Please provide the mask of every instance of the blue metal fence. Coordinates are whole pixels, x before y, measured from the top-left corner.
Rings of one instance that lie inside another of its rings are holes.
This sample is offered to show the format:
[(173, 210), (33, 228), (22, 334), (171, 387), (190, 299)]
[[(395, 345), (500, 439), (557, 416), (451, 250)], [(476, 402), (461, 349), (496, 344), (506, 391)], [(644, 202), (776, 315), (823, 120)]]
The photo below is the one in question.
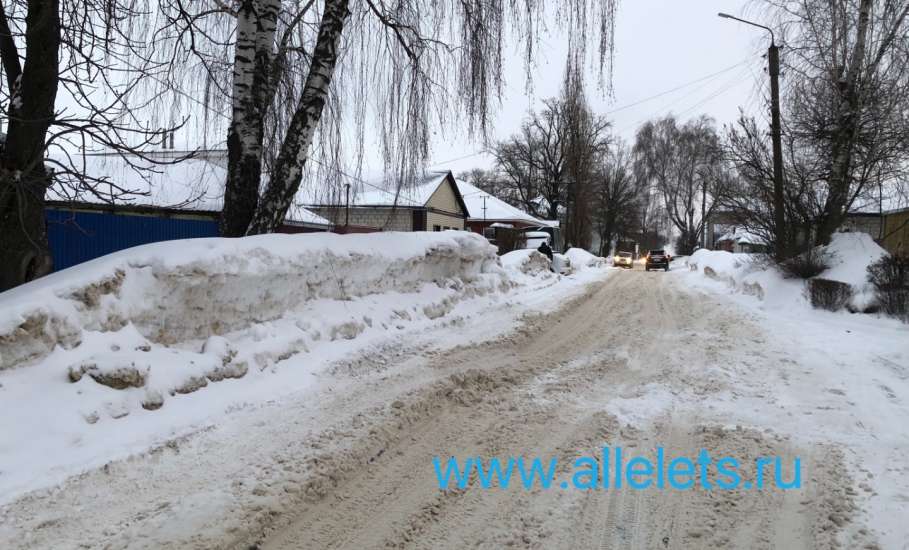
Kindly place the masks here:
[(168, 240), (218, 236), (218, 225), (216, 219), (190, 219), (159, 216), (101, 212), (76, 212), (63, 209), (47, 208), (46, 215), (49, 242), (54, 262), (54, 269), (58, 271), (77, 264), (114, 252), (135, 246)]

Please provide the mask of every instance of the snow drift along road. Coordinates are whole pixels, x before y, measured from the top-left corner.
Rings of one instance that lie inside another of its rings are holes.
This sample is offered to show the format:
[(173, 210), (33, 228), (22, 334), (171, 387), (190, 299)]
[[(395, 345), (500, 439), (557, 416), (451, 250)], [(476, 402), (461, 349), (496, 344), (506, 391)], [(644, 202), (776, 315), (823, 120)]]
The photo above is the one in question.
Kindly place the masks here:
[[(757, 254), (735, 254), (724, 251), (700, 249), (687, 259), (686, 263), (692, 271), (701, 270), (707, 277), (727, 284), (730, 289), (755, 297), (766, 302), (768, 306), (788, 308), (810, 308), (805, 292), (804, 281), (785, 278)], [(835, 233), (829, 245), (821, 248), (821, 252), (826, 254), (830, 267), (817, 277), (846, 283), (852, 286), (854, 293), (851, 306), (856, 311), (862, 311), (874, 300), (873, 289), (867, 279), (867, 266), (886, 255), (886, 251), (874, 242), (869, 235), (859, 232), (849, 233)]]
[(559, 277), (541, 277), (502, 267), (492, 246), (479, 235), (462, 232), (392, 233), (341, 236), (332, 234), (274, 235), (236, 239), (195, 239), (142, 246), (95, 260), (0, 294), (0, 452), (0, 503), (26, 491), (58, 483), (70, 476), (220, 422), (224, 414), (295, 392), (314, 391), (322, 382), (321, 373), (335, 361), (392, 335), (458, 322), (461, 316), (484, 310), (516, 292), (556, 285)]
[(199, 239), (165, 242), (133, 248), (63, 271), (0, 295), (0, 369), (18, 366), (48, 354), (57, 344), (69, 349), (80, 344), (83, 331), (117, 331), (131, 323), (146, 338), (154, 342), (167, 343), (203, 338), (243, 328), (257, 322), (275, 319), (318, 298), (346, 299), (391, 291), (412, 292), (429, 282), (475, 285), (477, 289), (491, 290), (506, 282), (493, 247), (479, 235), (452, 232), (443, 234), (299, 235), (273, 235), (236, 239)]

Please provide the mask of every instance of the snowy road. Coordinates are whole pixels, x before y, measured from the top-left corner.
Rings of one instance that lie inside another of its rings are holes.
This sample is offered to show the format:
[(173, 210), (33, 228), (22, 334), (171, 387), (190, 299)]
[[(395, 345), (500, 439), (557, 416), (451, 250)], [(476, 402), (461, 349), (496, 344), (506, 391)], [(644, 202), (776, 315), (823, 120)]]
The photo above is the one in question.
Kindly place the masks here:
[[(839, 456), (830, 448), (798, 446), (767, 431), (721, 428), (709, 410), (663, 408), (650, 419), (644, 409), (623, 420), (624, 404), (649, 394), (656, 383), (690, 403), (709, 400), (710, 396), (728, 390), (743, 353), (761, 357), (765, 345), (755, 328), (720, 303), (691, 295), (662, 273), (621, 272), (614, 275), (556, 314), (534, 320), (522, 334), (486, 345), (462, 348), (426, 361), (441, 380), (412, 391), (386, 419), (377, 421), (377, 430), (394, 434), (366, 468), (334, 473), (339, 482), (320, 501), (293, 506), (275, 520), (275, 528), (264, 537), (263, 548), (362, 548), (385, 547), (450, 548), (482, 547), (594, 548), (830, 548), (838, 528), (831, 518), (844, 521), (851, 503), (836, 479)], [(699, 448), (748, 460), (761, 455), (801, 456), (813, 480), (804, 491), (597, 491), (525, 489), (440, 491), (430, 462), (432, 455), (560, 457), (560, 464), (597, 451), (604, 444), (621, 445), (625, 450), (651, 454), (657, 445), (676, 455), (696, 456)]]
[[(338, 365), (315, 400), (285, 401), (236, 413), (229, 423), (80, 477), (55, 490), (30, 495), (0, 510), (0, 540), (19, 532), (16, 547), (193, 548), (392, 548), (828, 548), (874, 544), (876, 533), (863, 527), (862, 503), (842, 450), (831, 441), (803, 440), (780, 428), (774, 414), (738, 427), (734, 410), (759, 407), (780, 412), (788, 398), (777, 371), (801, 372), (788, 349), (771, 339), (755, 318), (726, 299), (686, 288), (681, 273), (613, 271), (555, 313), (527, 317), (518, 331), (484, 343), (441, 350), (424, 339), (395, 343), (360, 360)], [(610, 490), (510, 489), (439, 491), (432, 456), (497, 456), (558, 457), (564, 466), (578, 456), (595, 454), (606, 444), (649, 456), (659, 446), (668, 454), (695, 457), (700, 448), (748, 461), (760, 456), (802, 457), (803, 488), (799, 490)], [(435, 333), (482, 331), (484, 319), (471, 328), (454, 325)]]

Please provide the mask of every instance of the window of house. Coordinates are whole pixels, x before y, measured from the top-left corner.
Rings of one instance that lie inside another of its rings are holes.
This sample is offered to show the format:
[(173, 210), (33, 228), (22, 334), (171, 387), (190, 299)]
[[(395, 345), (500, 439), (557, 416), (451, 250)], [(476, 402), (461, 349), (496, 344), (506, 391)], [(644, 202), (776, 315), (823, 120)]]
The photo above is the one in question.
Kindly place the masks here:
[(441, 226), (439, 225), (434, 225), (433, 227), (433, 231), (437, 231), (435, 232), (441, 231)]

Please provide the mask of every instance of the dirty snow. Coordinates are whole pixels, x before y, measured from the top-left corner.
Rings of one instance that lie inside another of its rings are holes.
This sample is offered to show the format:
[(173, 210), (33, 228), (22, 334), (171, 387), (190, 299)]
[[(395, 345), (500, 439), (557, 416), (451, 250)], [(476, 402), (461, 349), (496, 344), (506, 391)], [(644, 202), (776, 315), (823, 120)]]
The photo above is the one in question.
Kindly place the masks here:
[(238, 239), (198, 239), (146, 245), (104, 257), (0, 294), (0, 465), (0, 503), (30, 490), (59, 483), (71, 475), (129, 456), (215, 423), (232, 410), (320, 388), (322, 373), (333, 361), (397, 335), (452, 323), (485, 309), (559, 295), (549, 287), (560, 285), (567, 294), (583, 283), (583, 279), (567, 279), (543, 269), (526, 270), (507, 262), (504, 268), (485, 238), (467, 232), (389, 233), (344, 236), (328, 234), (276, 235)]

